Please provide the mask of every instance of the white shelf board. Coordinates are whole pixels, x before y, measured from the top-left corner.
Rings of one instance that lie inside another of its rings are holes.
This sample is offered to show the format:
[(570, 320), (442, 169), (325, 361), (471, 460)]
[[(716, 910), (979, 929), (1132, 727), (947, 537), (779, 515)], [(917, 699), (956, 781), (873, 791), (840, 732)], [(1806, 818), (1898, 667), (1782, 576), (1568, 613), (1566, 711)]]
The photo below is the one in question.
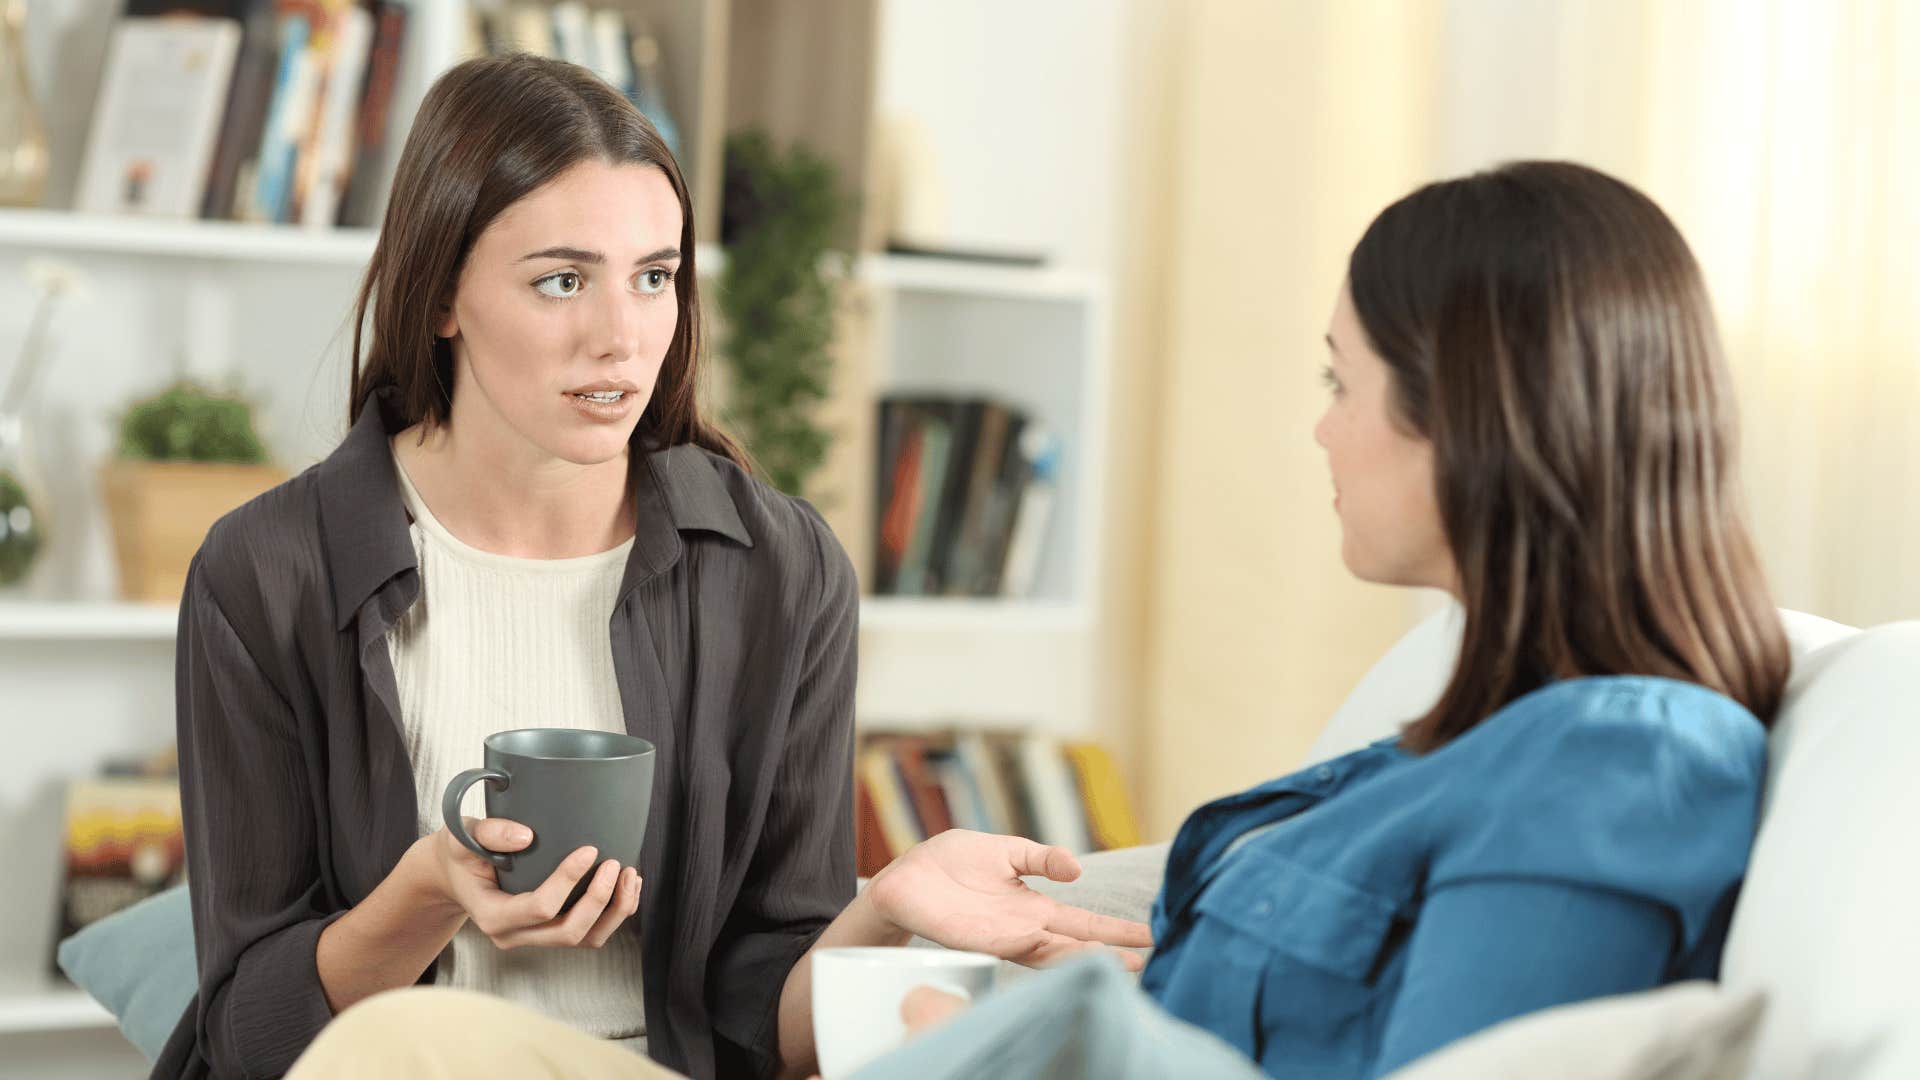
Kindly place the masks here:
[(958, 259), (880, 254), (861, 255), (855, 271), (857, 279), (877, 287), (899, 291), (911, 291), (1018, 299), (1063, 300), (1086, 300), (1096, 292), (1095, 279), (1090, 275), (1063, 268), (1012, 266)]
[(0, 1034), (105, 1028), (114, 1027), (115, 1021), (109, 1012), (86, 993), (53, 976), (36, 972), (13, 971), (0, 973)]
[[(44, 209), (0, 208), (0, 249), (12, 248), (253, 262), (360, 267), (370, 259), (379, 231), (371, 228), (319, 228), (191, 219), (165, 219)], [(1084, 301), (1097, 289), (1094, 277), (1070, 269), (1021, 267), (934, 257), (866, 254), (855, 260), (855, 279), (881, 289), (996, 298)], [(702, 245), (698, 259), (704, 275), (717, 274), (724, 264), (724, 253), (713, 245)]]
[(0, 247), (95, 253), (190, 257), (236, 261), (359, 266), (371, 257), (377, 229), (314, 228), (221, 221), (148, 218), (129, 215), (89, 214), (47, 209), (0, 209)]
[[(1090, 614), (1083, 606), (1039, 601), (957, 598), (869, 597), (862, 599), (861, 627), (873, 632), (1070, 632), (1090, 626)], [(171, 605), (103, 602), (0, 602), (0, 640), (168, 640), (176, 633), (177, 609)]]
[(0, 602), (0, 640), (169, 640), (176, 634), (177, 609), (174, 605), (107, 602)]

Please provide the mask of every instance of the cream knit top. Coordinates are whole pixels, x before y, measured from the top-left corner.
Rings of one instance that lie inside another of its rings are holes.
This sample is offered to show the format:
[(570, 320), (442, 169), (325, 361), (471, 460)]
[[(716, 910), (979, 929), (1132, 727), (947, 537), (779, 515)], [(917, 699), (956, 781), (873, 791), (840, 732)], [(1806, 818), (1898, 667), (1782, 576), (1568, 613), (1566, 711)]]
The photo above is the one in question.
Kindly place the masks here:
[[(626, 731), (611, 655), (609, 623), (632, 541), (593, 556), (548, 560), (504, 556), (475, 549), (449, 533), (433, 516), (396, 458), (395, 462), (421, 578), (421, 595), (388, 635), (405, 740), (415, 778), (421, 834), (441, 828), (441, 792), (458, 771), (483, 765), (483, 739), (498, 731), (535, 725)], [(628, 1039), (645, 1034), (640, 939), (631, 917), (601, 949), (523, 947), (503, 952), (470, 923), (463, 925), (438, 961), (435, 984), (485, 992), (530, 1007), (595, 1036)], [(483, 784), (469, 789), (461, 811), (471, 817), (485, 817)]]

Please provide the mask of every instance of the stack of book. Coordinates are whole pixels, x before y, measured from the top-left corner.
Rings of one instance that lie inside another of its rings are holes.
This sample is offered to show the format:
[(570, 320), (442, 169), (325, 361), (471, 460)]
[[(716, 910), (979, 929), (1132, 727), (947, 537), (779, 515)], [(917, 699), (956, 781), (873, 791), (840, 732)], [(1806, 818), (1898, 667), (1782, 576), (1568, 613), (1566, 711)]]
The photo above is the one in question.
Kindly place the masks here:
[(895, 395), (879, 404), (874, 593), (911, 596), (1031, 596), (1058, 483), (1060, 450), (1057, 438), (1013, 406), (987, 399)]
[(408, 6), (396, 0), (126, 0), (125, 12), (113, 28), (74, 205), (83, 211), (327, 226), (372, 224), (383, 201), (382, 183), (388, 118), (407, 26)]
[(48, 971), (58, 975), (57, 943), (89, 925), (185, 880), (184, 836), (176, 754), (170, 748), (145, 759), (116, 760), (105, 763), (98, 777), (71, 781), (68, 786), (57, 921), (47, 955)]
[(1137, 821), (1112, 758), (1095, 743), (1058, 741), (1041, 735), (966, 731), (931, 735), (870, 735), (863, 737), (856, 758), (856, 836), (860, 875), (870, 877), (918, 842), (951, 828), (1027, 837), (1079, 853), (1134, 846), (1141, 842)]

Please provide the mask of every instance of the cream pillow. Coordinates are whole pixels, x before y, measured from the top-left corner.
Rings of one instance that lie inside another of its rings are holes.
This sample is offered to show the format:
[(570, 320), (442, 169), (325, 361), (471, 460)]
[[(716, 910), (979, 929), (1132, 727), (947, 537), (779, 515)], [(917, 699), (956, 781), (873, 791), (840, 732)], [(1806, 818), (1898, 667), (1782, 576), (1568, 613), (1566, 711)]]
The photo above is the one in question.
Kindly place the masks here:
[(1506, 1021), (1440, 1049), (1391, 1074), (1388, 1080), (1605, 1080), (1737, 1080), (1745, 1076), (1766, 999), (1763, 990), (1731, 992), (1709, 981), (1688, 981), (1641, 993), (1614, 996), (1544, 1010)]

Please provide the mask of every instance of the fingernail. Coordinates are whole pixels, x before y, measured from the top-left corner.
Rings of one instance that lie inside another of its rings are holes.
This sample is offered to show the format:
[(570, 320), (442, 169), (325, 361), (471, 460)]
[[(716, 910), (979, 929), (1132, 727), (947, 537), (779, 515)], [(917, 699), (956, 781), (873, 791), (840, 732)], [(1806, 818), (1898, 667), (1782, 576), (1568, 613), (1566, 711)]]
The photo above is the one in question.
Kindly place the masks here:
[(509, 840), (516, 842), (529, 842), (532, 837), (531, 831), (527, 828), (523, 826), (515, 826), (510, 828), (508, 834)]

